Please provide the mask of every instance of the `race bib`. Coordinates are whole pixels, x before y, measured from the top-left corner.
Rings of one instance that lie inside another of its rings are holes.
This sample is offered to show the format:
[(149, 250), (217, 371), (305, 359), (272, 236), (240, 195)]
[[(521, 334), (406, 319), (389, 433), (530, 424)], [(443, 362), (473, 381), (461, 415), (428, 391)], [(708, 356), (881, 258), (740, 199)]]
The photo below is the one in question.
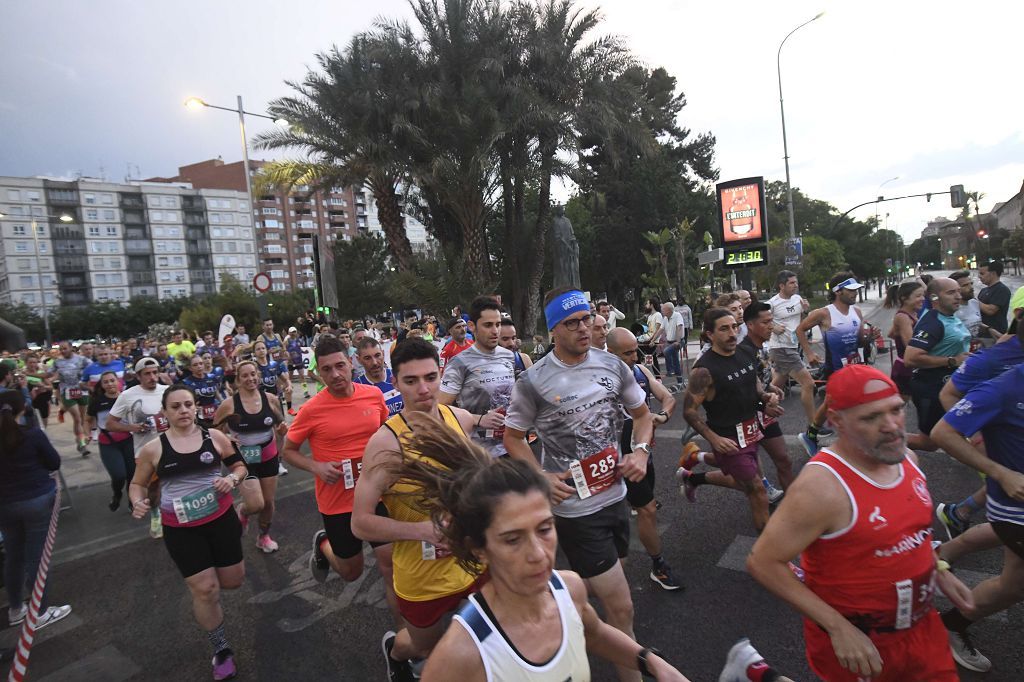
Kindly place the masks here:
[[(504, 424), (502, 426), (491, 429), (484, 429), (484, 434), (485, 438), (497, 440), (502, 440), (505, 432), (505, 428)], [(500, 408), (496, 411), (503, 415), (506, 415), (506, 408)]]
[(354, 488), (361, 474), (363, 463), (361, 458), (353, 466), (353, 460), (347, 459), (341, 462), (341, 468), (345, 489), (350, 490)]
[(894, 583), (897, 598), (894, 629), (900, 630), (909, 628), (927, 614), (932, 607), (935, 588), (935, 572), (931, 571), (927, 574), (918, 578), (901, 580)]
[(259, 445), (243, 445), (239, 448), (246, 464), (259, 464), (262, 460), (262, 453), (263, 447)]
[(736, 425), (737, 441), (738, 446), (742, 449), (761, 440), (763, 435), (758, 418), (756, 416)]
[(451, 556), (451, 552), (445, 548), (441, 548), (427, 541), (422, 541), (422, 559), (425, 561), (429, 561), (441, 559)]
[(618, 452), (616, 446), (612, 445), (582, 460), (574, 461), (570, 464), (570, 470), (578, 495), (582, 499), (586, 499), (607, 489), (619, 479), (620, 473), (617, 466), (618, 460)]
[(166, 432), (169, 428), (169, 421), (163, 414), (156, 414), (158, 415), (153, 415), (146, 418), (146, 423), (150, 430), (154, 430), (159, 433)]
[(212, 421), (217, 409), (217, 406), (213, 404), (208, 404), (199, 406), (199, 415), (200, 419), (207, 421)]
[(64, 397), (68, 400), (79, 400), (82, 396), (82, 389), (79, 387), (67, 387), (64, 392)]
[(859, 352), (854, 352), (842, 358), (842, 366), (845, 367), (852, 364), (863, 364), (862, 358)]
[(175, 516), (179, 523), (185, 524), (203, 520), (217, 512), (219, 508), (216, 490), (211, 486), (172, 501)]
[(777, 418), (768, 416), (763, 412), (759, 412), (758, 416), (762, 427), (766, 427), (777, 422)]

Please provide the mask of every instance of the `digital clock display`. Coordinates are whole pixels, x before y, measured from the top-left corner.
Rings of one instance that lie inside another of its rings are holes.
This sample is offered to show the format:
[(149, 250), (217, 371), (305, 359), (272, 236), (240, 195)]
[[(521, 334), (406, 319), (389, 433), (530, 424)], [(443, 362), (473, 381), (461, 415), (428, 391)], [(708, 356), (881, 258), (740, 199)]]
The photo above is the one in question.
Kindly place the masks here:
[(764, 248), (752, 248), (732, 251), (726, 254), (725, 267), (738, 267), (764, 264), (766, 260)]

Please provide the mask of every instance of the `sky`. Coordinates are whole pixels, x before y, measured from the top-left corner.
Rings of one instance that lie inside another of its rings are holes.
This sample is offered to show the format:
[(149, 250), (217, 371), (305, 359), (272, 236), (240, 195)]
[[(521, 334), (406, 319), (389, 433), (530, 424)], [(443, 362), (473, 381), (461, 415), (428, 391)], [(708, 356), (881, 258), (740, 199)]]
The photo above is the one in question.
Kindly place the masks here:
[[(785, 179), (775, 54), (786, 33), (823, 10), (825, 15), (791, 35), (782, 51), (781, 64), (792, 184), (814, 198), (826, 200), (842, 210), (873, 198), (946, 190), (954, 183), (985, 194), (982, 211), (1016, 194), (1024, 180), (1023, 90), (1019, 86), (1019, 27), (1024, 24), (1024, 3), (1002, 2), (788, 0), (784, 2), (735, 1), (607, 0), (580, 4), (600, 9), (605, 20), (595, 34), (618, 34), (647, 67), (663, 66), (675, 77), (688, 102), (679, 121), (693, 131), (714, 133), (721, 180), (761, 175), (768, 181)], [(236, 117), (227, 112), (185, 109), (182, 102), (191, 95), (232, 109), (241, 94), (247, 111), (263, 113), (268, 102), (290, 92), (285, 80), (300, 80), (315, 63), (315, 54), (344, 43), (379, 17), (407, 18), (412, 15), (405, 0), (303, 0), (285, 5), (265, 0), (142, 2), (123, 0), (40, 0), (0, 4), (0, 25), (4, 26), (0, 91), (0, 175), (93, 176), (113, 180), (175, 175), (178, 166), (220, 156), (230, 163), (242, 157)], [(878, 204), (882, 223), (912, 241), (931, 218), (955, 215), (946, 195)], [(250, 137), (273, 123), (250, 117), (246, 124)], [(862, 219), (875, 213), (872, 204), (852, 213)], [(555, 193), (563, 198), (572, 188), (561, 187)]]

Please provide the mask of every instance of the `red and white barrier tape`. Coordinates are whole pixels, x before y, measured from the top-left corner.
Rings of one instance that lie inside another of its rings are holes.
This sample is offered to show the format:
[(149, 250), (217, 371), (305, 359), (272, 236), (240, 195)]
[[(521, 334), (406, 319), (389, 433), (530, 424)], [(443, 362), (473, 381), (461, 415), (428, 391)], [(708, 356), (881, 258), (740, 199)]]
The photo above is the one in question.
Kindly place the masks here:
[(37, 573), (28, 611), (22, 625), (20, 636), (8, 678), (8, 682), (23, 682), (26, 673), (31, 649), (41, 606), (41, 602), (47, 577), (56, 534), (60, 509), (60, 497), (61, 489), (58, 481), (51, 518), (43, 551)]

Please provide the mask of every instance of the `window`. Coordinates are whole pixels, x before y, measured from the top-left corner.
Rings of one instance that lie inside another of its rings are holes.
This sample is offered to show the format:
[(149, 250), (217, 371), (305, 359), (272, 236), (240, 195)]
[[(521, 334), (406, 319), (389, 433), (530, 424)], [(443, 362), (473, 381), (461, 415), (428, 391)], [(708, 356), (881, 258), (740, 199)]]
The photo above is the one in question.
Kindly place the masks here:
[(35, 277), (31, 275), (23, 275), (19, 277), (19, 285), (23, 288), (29, 288), (35, 286)]
[(239, 201), (238, 205), (238, 209), (239, 211), (248, 212), (249, 208), (249, 204), (248, 201)]
[(96, 258), (91, 258), (91, 268), (94, 270), (101, 269), (105, 269), (105, 263), (104, 258), (100, 257)]
[(168, 271), (161, 271), (160, 274), (160, 281), (163, 282), (169, 282), (171, 279), (171, 273)]
[(149, 215), (151, 221), (163, 221), (163, 211), (156, 211), (150, 210)]
[(227, 242), (228, 252), (233, 253), (237, 251), (237, 243), (233, 241)]
[(85, 212), (86, 220), (98, 220), (98, 214), (99, 216), (98, 210), (94, 209), (87, 209)]
[(105, 205), (113, 205), (113, 198), (112, 194), (101, 194), (100, 197), (101, 203)]
[(116, 220), (116, 215), (114, 209), (104, 209), (103, 216), (104, 220)]
[(188, 289), (180, 287), (176, 289), (176, 295), (179, 296), (183, 296), (187, 295), (187, 290)]
[(24, 207), (18, 206), (10, 206), (9, 209), (10, 214), (16, 216), (21, 216), (25, 215)]
[(93, 237), (99, 237), (100, 233), (100, 229), (99, 226), (88, 226), (87, 230), (88, 232), (88, 236)]
[(10, 189), (7, 191), (8, 201), (20, 201), (20, 190)]
[(117, 227), (112, 225), (108, 225), (105, 229), (105, 235), (114, 237), (118, 236), (118, 231)]
[(22, 294), (22, 302), (28, 304), (34, 304), (36, 301), (35, 293), (31, 292), (27, 292)]
[(27, 232), (26, 231), (26, 225), (13, 225), (13, 232), (14, 236), (26, 236)]
[(107, 251), (111, 253), (121, 253), (121, 246), (119, 242), (115, 242), (111, 241), (112, 242), (107, 242)]
[(46, 253), (48, 250), (48, 243), (44, 241), (38, 243), (39, 254), (40, 253)]
[(211, 229), (211, 233), (213, 237), (217, 237), (219, 238), (224, 236), (223, 234), (223, 230), (218, 227), (216, 227)]
[(32, 202), (39, 202), (41, 198), (39, 191), (33, 190), (27, 190), (26, 193), (28, 200)]
[(28, 270), (32, 269), (32, 263), (31, 259), (20, 258), (22, 259), (17, 259), (17, 265), (19, 270)]
[(266, 247), (267, 252), (277, 254), (284, 253), (284, 248), (279, 245), (270, 245)]
[(182, 236), (182, 229), (177, 227), (167, 227), (166, 232), (168, 237), (181, 238)]
[(126, 298), (124, 289), (113, 289), (109, 291), (112, 299), (119, 300), (125, 300)]
[(279, 210), (275, 208), (262, 208), (260, 212), (264, 215), (279, 215)]
[(267, 240), (281, 240), (280, 233), (272, 232), (268, 232), (263, 236)]
[(83, 202), (87, 205), (96, 205), (96, 195), (91, 193), (83, 193)]
[(169, 264), (169, 260), (167, 256), (158, 256), (157, 259), (157, 267), (167, 267)]
[(122, 284), (122, 277), (121, 273), (114, 273), (108, 275), (108, 283), (113, 284)]
[(37, 223), (36, 228), (36, 236), (45, 236), (46, 225)]
[(170, 208), (174, 208), (178, 206), (176, 197), (170, 196), (165, 196), (163, 200), (163, 206)]
[(96, 286), (105, 285), (107, 282), (107, 274), (99, 273), (94, 275), (95, 280), (94, 282)]
[(161, 206), (161, 197), (157, 196), (148, 196), (148, 206), (152, 208), (153, 207), (157, 207)]
[(216, 213), (209, 213), (208, 216), (209, 222), (212, 224), (216, 224), (220, 223), (220, 214)]
[(156, 241), (155, 244), (155, 250), (158, 252), (166, 252), (167, 248), (166, 242), (162, 241)]
[(250, 229), (242, 229), (241, 231), (241, 235), (243, 238), (250, 239), (252, 238), (252, 230)]
[(15, 251), (18, 253), (29, 253), (28, 242), (16, 242), (15, 247)]
[(250, 220), (248, 216), (243, 214), (237, 214), (237, 223), (241, 225), (250, 225)]
[(263, 224), (265, 228), (276, 228), (280, 227), (279, 221), (275, 220), (263, 220)]
[(235, 228), (234, 228), (229, 227), (224, 229), (224, 233), (226, 237), (233, 238), (236, 236), (236, 232)]
[(244, 244), (244, 251), (248, 253), (252, 253), (253, 251), (253, 247), (252, 243), (248, 242), (247, 242), (245, 243)]
[(184, 265), (184, 257), (180, 256), (176, 256), (172, 258), (172, 263), (176, 266), (180, 266)]
[(112, 269), (119, 269), (122, 267), (120, 258), (109, 258), (108, 261), (109, 267)]

